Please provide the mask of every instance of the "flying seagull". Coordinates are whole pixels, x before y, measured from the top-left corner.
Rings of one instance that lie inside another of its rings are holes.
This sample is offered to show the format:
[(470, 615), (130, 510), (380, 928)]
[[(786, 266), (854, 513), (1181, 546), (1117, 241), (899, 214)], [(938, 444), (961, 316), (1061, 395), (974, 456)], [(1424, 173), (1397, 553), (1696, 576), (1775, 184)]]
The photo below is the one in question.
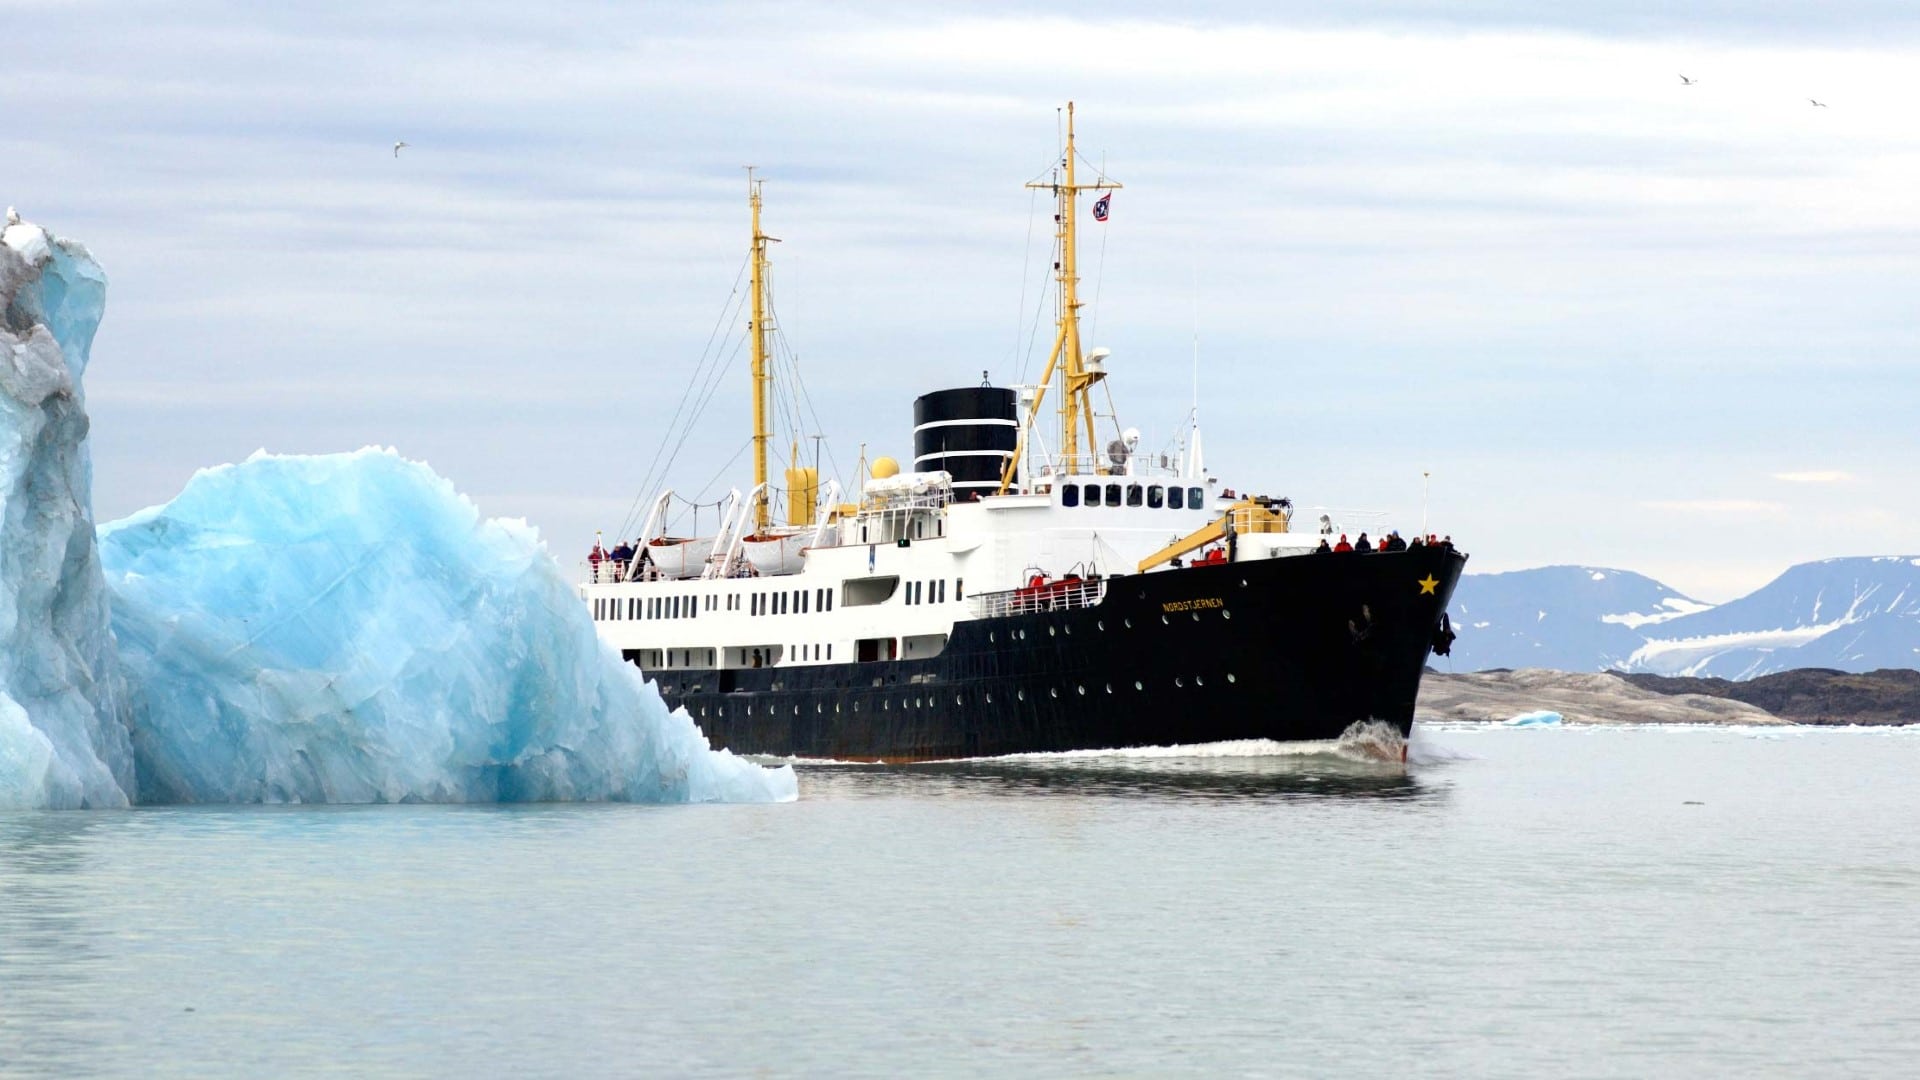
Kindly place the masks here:
[(1809, 100), (1814, 107), (1828, 107), (1826, 103), (1819, 102), (1815, 99), (1810, 98)]
[(410, 144), (404, 141), (396, 141), (393, 147), (393, 156), (397, 159), (400, 155), (401, 149), (410, 147)]
[(1683, 85), (1693, 85), (1697, 84), (1698, 80), (1689, 77), (1683, 74), (1679, 74), (1679, 77), (1683, 83)]

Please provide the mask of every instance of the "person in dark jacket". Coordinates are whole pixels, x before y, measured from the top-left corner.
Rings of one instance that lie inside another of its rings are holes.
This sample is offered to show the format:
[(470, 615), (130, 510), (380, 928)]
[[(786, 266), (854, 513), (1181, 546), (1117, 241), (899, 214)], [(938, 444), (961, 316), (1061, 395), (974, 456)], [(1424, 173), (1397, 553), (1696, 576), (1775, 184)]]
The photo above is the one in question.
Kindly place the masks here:
[(1361, 552), (1371, 552), (1373, 548), (1366, 533), (1362, 532), (1354, 545), (1354, 550)]
[(1318, 545), (1314, 552), (1316, 554), (1321, 554), (1332, 553), (1332, 548), (1330, 547), (1326, 538), (1322, 536), (1319, 541)]

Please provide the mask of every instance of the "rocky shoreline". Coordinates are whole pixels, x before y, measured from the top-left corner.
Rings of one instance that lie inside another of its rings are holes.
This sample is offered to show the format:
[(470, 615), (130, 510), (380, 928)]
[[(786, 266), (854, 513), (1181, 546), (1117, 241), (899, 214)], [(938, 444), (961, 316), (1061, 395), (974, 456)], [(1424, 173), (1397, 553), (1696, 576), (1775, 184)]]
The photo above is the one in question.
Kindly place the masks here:
[(1615, 674), (1572, 673), (1540, 669), (1518, 669), (1461, 674), (1427, 673), (1423, 678), (1416, 710), (1416, 720), (1503, 722), (1523, 714), (1543, 710), (1559, 713), (1565, 722), (1584, 724), (1645, 724), (1781, 725), (1791, 723), (1760, 707), (1721, 696), (1682, 693), (1670, 694), (1638, 686)]
[(1415, 716), (1420, 720), (1502, 722), (1540, 709), (1556, 712), (1568, 723), (1592, 724), (1845, 725), (1895, 725), (1920, 723), (1920, 671), (1893, 668), (1860, 675), (1825, 669), (1801, 669), (1739, 682), (1720, 679), (1566, 672), (1525, 668), (1452, 674), (1429, 670), (1423, 680)]

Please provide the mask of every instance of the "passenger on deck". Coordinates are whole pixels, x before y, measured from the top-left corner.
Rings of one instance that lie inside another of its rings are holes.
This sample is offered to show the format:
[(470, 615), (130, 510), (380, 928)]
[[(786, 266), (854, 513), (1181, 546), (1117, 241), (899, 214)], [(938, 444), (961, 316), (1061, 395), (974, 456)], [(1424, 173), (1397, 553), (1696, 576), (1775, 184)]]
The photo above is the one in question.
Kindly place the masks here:
[(1314, 553), (1319, 554), (1331, 553), (1333, 549), (1329, 545), (1326, 538), (1322, 536)]
[(596, 541), (589, 555), (589, 561), (592, 566), (597, 569), (600, 564), (607, 558), (607, 554), (602, 548), (600, 544)]
[(1334, 546), (1333, 551), (1342, 553), (1351, 552), (1355, 549), (1349, 542), (1345, 533), (1340, 534), (1338, 543)]
[(1416, 535), (1410, 543), (1410, 547), (1415, 548), (1424, 546), (1422, 538), (1420, 536)]
[(755, 648), (752, 652), (751, 666), (754, 668), (759, 668), (763, 666), (763, 660), (761, 650)]
[(1361, 552), (1371, 552), (1373, 547), (1366, 533), (1362, 532), (1354, 546), (1354, 550)]
[(1396, 530), (1390, 532), (1384, 546), (1386, 551), (1402, 551), (1406, 549), (1407, 545)]

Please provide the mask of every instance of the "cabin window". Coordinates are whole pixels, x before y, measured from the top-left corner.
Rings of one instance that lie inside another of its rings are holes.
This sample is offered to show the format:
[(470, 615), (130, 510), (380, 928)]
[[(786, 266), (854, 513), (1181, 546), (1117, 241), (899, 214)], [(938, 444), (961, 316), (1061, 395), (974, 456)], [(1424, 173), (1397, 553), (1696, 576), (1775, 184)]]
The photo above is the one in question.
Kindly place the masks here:
[(1105, 505), (1110, 506), (1118, 506), (1122, 505), (1121, 484), (1107, 484), (1105, 490)]
[(843, 584), (843, 604), (847, 606), (865, 606), (883, 603), (891, 599), (898, 589), (900, 581), (897, 576), (850, 579)]
[(1190, 509), (1205, 509), (1205, 497), (1204, 490), (1199, 487), (1190, 487), (1188, 491), (1188, 503)]
[(1142, 486), (1136, 484), (1127, 486), (1127, 506), (1132, 507), (1139, 507), (1143, 505), (1143, 493)]
[(1164, 504), (1164, 492), (1162, 486), (1154, 485), (1147, 488), (1147, 508), (1161, 508)]
[(963, 579), (956, 578), (954, 592), (956, 600), (964, 599), (963, 584)]
[(946, 600), (945, 580), (941, 578), (936, 585), (936, 603), (944, 603)]
[(1078, 485), (1067, 484), (1062, 487), (1061, 498), (1062, 505), (1066, 507), (1075, 507), (1079, 505), (1079, 489)]
[(1179, 487), (1168, 488), (1167, 495), (1169, 508), (1177, 510), (1184, 508), (1184, 489)]

